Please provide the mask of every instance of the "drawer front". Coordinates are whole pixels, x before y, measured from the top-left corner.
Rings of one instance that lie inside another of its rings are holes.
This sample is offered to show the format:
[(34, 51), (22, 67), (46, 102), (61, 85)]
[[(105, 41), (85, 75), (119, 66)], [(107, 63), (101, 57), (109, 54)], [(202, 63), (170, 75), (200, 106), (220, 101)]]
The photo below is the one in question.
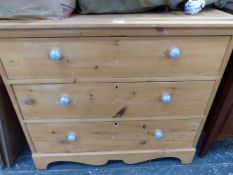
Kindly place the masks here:
[(99, 38), (51, 38), (17, 39), (0, 39), (0, 56), (9, 79), (36, 79), (40, 78), (44, 79), (57, 78), (108, 78), (143, 77), (183, 76), (202, 75), (217, 75), (230, 37), (222, 37), (140, 37), (130, 38), (126, 37), (108, 38), (103, 37)]
[(25, 119), (70, 119), (82, 119), (105, 118), (149, 117), (160, 116), (169, 115), (167, 116), (180, 115), (203, 115), (214, 83), (214, 81), (191, 81), (189, 82), (156, 82), (134, 83), (88, 83), (66, 84), (34, 85), (14, 85), (13, 87), (22, 112)]
[(193, 142), (201, 119), (192, 119), (190, 120), (175, 120), (143, 121), (100, 122), (92, 123), (81, 123), (39, 124), (27, 124), (28, 129), (37, 153), (38, 152), (49, 153), (55, 153), (94, 152), (105, 151), (138, 150), (168, 149), (171, 148), (183, 148), (192, 147)]

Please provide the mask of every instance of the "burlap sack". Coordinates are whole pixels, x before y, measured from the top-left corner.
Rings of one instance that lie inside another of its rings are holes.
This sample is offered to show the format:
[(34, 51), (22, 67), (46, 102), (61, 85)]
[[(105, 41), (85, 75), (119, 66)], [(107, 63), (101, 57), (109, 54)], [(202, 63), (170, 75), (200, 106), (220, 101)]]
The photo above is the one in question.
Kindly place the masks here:
[[(151, 10), (155, 8), (156, 7), (164, 5), (168, 6), (172, 9), (176, 9), (178, 5), (182, 2), (186, 2), (188, 0), (77, 0), (79, 5), (80, 10), (80, 14), (87, 14), (114, 13), (127, 13), (142, 12)], [(228, 0), (205, 0), (205, 4), (207, 5), (215, 3), (220, 6)]]
[(233, 14), (233, 0), (229, 0), (227, 4), (224, 6), (223, 10), (232, 14)]
[(150, 10), (158, 6), (164, 5), (168, 5), (172, 8), (176, 8), (176, 7), (179, 3), (183, 1), (184, 0), (78, 0), (79, 7), (80, 9), (80, 13), (82, 14), (97, 13), (95, 14), (102, 13), (127, 13), (142, 12)]
[(0, 19), (5, 19), (18, 18), (16, 19), (23, 18), (34, 18), (53, 19), (58, 19), (62, 18), (69, 17), (75, 8), (76, 6), (76, 0), (0, 0)]

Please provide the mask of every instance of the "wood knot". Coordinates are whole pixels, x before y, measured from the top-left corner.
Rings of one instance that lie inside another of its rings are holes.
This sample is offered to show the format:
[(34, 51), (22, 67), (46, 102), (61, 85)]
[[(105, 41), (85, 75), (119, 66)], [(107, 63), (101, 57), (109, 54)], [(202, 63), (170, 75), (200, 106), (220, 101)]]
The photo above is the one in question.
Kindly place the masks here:
[(119, 118), (123, 117), (123, 116), (125, 113), (127, 109), (126, 105), (125, 107), (121, 108), (112, 118)]
[(96, 65), (94, 67), (95, 70), (99, 69), (99, 67), (100, 66)]
[(36, 100), (32, 98), (28, 98), (30, 99), (27, 99), (24, 101), (26, 105), (32, 105), (36, 104)]
[(89, 98), (92, 102), (94, 100), (94, 96), (91, 92), (89, 95)]
[(145, 145), (147, 142), (144, 140), (140, 142), (140, 145)]
[(144, 123), (142, 127), (143, 129), (147, 129), (145, 128), (147, 127)]

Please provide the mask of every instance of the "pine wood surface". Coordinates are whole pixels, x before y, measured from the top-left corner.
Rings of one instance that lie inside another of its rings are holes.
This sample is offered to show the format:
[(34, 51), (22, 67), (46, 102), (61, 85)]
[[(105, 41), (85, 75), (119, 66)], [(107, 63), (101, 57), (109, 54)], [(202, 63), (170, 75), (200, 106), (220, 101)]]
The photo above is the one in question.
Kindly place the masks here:
[(63, 20), (19, 20), (1, 21), (0, 29), (44, 29), (57, 28), (55, 29), (64, 28), (112, 28), (135, 27), (139, 28), (148, 27), (175, 27), (173, 28), (182, 27), (190, 27), (194, 28), (203, 27), (217, 27), (222, 28), (229, 27), (233, 27), (233, 19), (232, 15), (223, 12), (215, 9), (209, 9), (202, 12), (196, 15), (187, 15), (182, 12), (175, 11), (164, 14), (153, 14), (155, 13), (147, 14), (142, 14), (106, 15), (79, 15)]
[[(206, 105), (210, 97), (211, 90), (214, 84), (214, 81), (187, 81), (185, 82), (158, 82), (124, 83), (88, 83), (39, 85), (14, 85), (13, 88), (20, 107), (21, 112), (26, 120), (39, 119), (94, 119), (111, 118), (115, 119), (120, 118), (131, 118), (144, 117), (182, 115), (204, 115), (205, 111)], [(68, 106), (64, 106), (58, 103), (59, 98), (64, 95), (68, 96), (71, 100), (71, 102)], [(172, 102), (169, 104), (162, 103), (161, 98), (164, 93), (169, 93), (172, 97)]]
[(62, 154), (56, 153), (52, 154), (40, 153), (36, 153), (32, 154), (33, 159), (35, 164), (38, 169), (46, 169), (48, 164), (52, 163), (55, 161), (63, 161), (80, 162), (93, 165), (102, 165), (106, 164), (109, 160), (121, 160), (126, 163), (129, 164), (134, 164), (143, 161), (145, 161), (158, 158), (175, 157), (179, 159), (180, 159), (183, 164), (190, 164), (192, 161), (195, 154), (196, 150), (195, 148), (182, 148), (180, 149), (162, 149), (152, 150), (148, 150), (120, 151), (101, 152), (69, 153), (60, 153)]
[[(222, 81), (218, 90), (209, 114), (208, 117), (205, 127), (205, 133), (204, 140), (201, 147), (200, 154), (202, 156), (206, 156), (209, 150), (216, 140), (220, 139), (221, 140), (230, 137), (232, 137), (233, 134), (232, 129), (232, 108), (233, 100), (232, 102), (233, 92), (233, 78), (232, 74), (233, 57), (232, 50), (230, 50), (231, 52), (231, 56), (225, 72)], [(232, 45), (233, 43), (233, 39), (231, 43)]]
[[(97, 165), (105, 164), (109, 160), (122, 160), (127, 163), (135, 163), (161, 157), (177, 157), (184, 163), (191, 163), (195, 152), (195, 148), (227, 63), (232, 49), (233, 21), (232, 15), (211, 9), (194, 16), (187, 16), (180, 12), (174, 12), (167, 14), (153, 14), (78, 16), (69, 19), (58, 21), (43, 20), (23, 21), (3, 21), (0, 25), (0, 56), (1, 62), (0, 69), (6, 86), (33, 154), (33, 158), (37, 168), (45, 169), (49, 163), (57, 161), (71, 161)], [(64, 91), (71, 94), (77, 106), (72, 105), (65, 109), (57, 106), (56, 100)], [(151, 134), (145, 135), (145, 129), (141, 126), (144, 122), (149, 125), (149, 134), (156, 128), (161, 128), (167, 133), (161, 142), (152, 139)], [(164, 107), (159, 103), (158, 96), (165, 90), (172, 91), (176, 101)], [(64, 56), (61, 62), (52, 62), (47, 56), (52, 47), (59, 47), (63, 52)], [(179, 46), (182, 52), (182, 57), (171, 62), (166, 53), (169, 47)], [(67, 131), (80, 133), (80, 141), (72, 144), (66, 142)], [(119, 112), (123, 103), (134, 106), (125, 111), (126, 118), (107, 118)], [(24, 101), (31, 98), (35, 100), (28, 100), (34, 104), (26, 106)], [(85, 147), (91, 143), (101, 145), (97, 147), (91, 146)], [(116, 108), (108, 103), (113, 101), (117, 103)], [(119, 138), (113, 141), (109, 139), (113, 135)], [(146, 138), (148, 142), (140, 142), (142, 138)], [(93, 138), (97, 134), (100, 140)], [(115, 150), (116, 145), (122, 150)], [(135, 114), (142, 114), (137, 118)], [(135, 91), (134, 97), (131, 91)], [(125, 131), (123, 134), (119, 128)], [(90, 97), (90, 92), (94, 93)], [(91, 104), (91, 100), (96, 99)]]
[[(113, 151), (138, 150), (168, 149), (175, 148), (186, 148), (191, 147), (197, 130), (201, 119), (193, 119), (191, 120), (181, 120), (137, 121), (108, 122), (71, 123), (49, 124), (27, 124), (32, 140), (35, 146), (36, 152), (41, 153), (70, 153), (93, 152)], [(157, 141), (152, 134), (157, 130), (161, 130), (165, 133), (165, 138)], [(77, 140), (74, 142), (67, 141), (67, 136), (69, 133), (73, 133), (77, 134)]]
[(233, 30), (229, 26), (224, 28), (220, 27), (205, 27), (195, 28), (195, 31), (191, 26), (187, 27), (159, 27), (155, 25), (151, 27), (137, 28), (138, 27), (130, 28), (116, 28), (102, 28), (63, 28), (59, 29), (55, 28), (49, 29), (39, 29), (35, 28), (31, 29), (0, 29), (0, 38), (44, 38), (67, 37), (91, 37), (89, 36), (96, 37), (115, 37), (124, 36), (133, 37), (137, 37), (142, 36), (140, 37), (165, 36), (220, 36), (233, 35)]
[[(188, 76), (216, 76), (220, 68), (223, 56), (226, 50), (229, 39), (228, 35), (219, 37), (149, 37), (132, 37), (127, 37), (75, 38), (56, 38), (50, 39), (46, 38), (40, 39), (0, 39), (0, 47), (1, 59), (9, 79), (50, 79), (69, 78), (73, 77), (78, 79), (85, 78), (123, 78), (146, 77), (165, 77)], [(59, 49), (63, 56), (62, 60), (54, 61), (49, 58), (49, 52), (53, 49)], [(170, 49), (175, 47), (180, 49), (182, 53), (181, 57), (176, 60), (170, 59), (168, 53)], [(209, 49), (205, 49), (207, 45)]]
[(19, 154), (22, 150), (25, 145), (26, 141), (22, 130), (12, 104), (1, 77), (0, 78), (0, 158), (2, 158), (2, 163), (0, 162), (1, 165), (9, 167), (12, 166), (17, 158), (18, 158)]

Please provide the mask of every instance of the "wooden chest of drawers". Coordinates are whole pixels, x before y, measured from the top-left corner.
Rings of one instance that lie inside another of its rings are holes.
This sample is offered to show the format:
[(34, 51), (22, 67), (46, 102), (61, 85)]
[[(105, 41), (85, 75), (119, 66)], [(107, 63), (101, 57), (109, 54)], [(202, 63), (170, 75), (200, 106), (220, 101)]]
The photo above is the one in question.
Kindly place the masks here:
[(216, 10), (210, 10), (195, 16), (185, 16), (180, 11), (162, 15), (150, 14), (79, 16), (59, 21), (3, 21), (0, 25), (0, 46), (1, 72), (31, 149), (36, 166), (40, 169), (46, 168), (49, 163), (57, 161), (71, 161), (97, 165), (101, 165), (110, 160), (122, 160), (127, 163), (135, 163), (161, 157), (177, 157), (184, 163), (191, 163), (195, 152), (195, 147), (198, 140), (233, 46), (233, 16)]

